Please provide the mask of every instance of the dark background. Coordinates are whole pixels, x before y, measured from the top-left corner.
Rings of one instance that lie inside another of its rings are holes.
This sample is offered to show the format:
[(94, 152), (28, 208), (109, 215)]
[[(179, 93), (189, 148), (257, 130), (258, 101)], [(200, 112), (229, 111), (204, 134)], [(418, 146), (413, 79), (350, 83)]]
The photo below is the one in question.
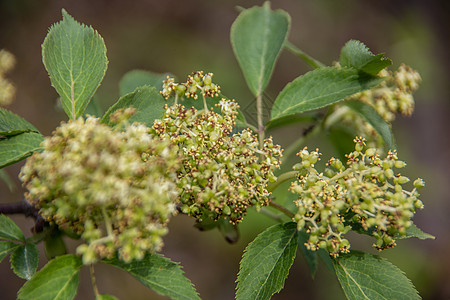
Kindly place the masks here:
[[(449, 128), (449, 36), (449, 1), (402, 1), (312, 0), (292, 1), (273, 1), (272, 7), (285, 9), (293, 17), (289, 40), (300, 48), (328, 65), (338, 58), (340, 49), (348, 39), (360, 39), (375, 53), (385, 52), (394, 62), (393, 68), (403, 62), (418, 70), (422, 75), (423, 83), (416, 95), (416, 112), (411, 118), (400, 118), (393, 123), (400, 157), (409, 163), (406, 172), (412, 178), (421, 177), (427, 182), (421, 197), (426, 208), (416, 214), (414, 221), (419, 227), (437, 237), (434, 241), (407, 240), (399, 242), (399, 246), (381, 254), (404, 271), (413, 282), (424, 299), (450, 299), (450, 240), (448, 236), (450, 207), (449, 190), (450, 147)], [(65, 8), (77, 21), (94, 26), (104, 38), (108, 51), (109, 67), (105, 78), (98, 92), (98, 98), (104, 109), (118, 99), (118, 82), (124, 73), (135, 68), (172, 73), (183, 79), (190, 71), (201, 70), (215, 73), (215, 79), (222, 87), (223, 94), (236, 98), (244, 107), (254, 100), (247, 89), (229, 42), (229, 29), (237, 14), (236, 5), (247, 7), (263, 3), (259, 1), (176, 1), (58, 0), (0, 0), (0, 47), (12, 52), (17, 57), (17, 66), (8, 76), (18, 89), (14, 103), (7, 108), (31, 122), (45, 135), (49, 135), (66, 116), (55, 108), (57, 95), (50, 82), (41, 61), (41, 44), (50, 25), (61, 19), (61, 8)], [(181, 264), (203, 299), (233, 299), (239, 260), (246, 245), (264, 228), (274, 223), (266, 217), (251, 213), (241, 226), (241, 240), (235, 245), (228, 245), (218, 232), (200, 232), (192, 227), (194, 221), (184, 216), (176, 216), (169, 224), (170, 233), (165, 239), (164, 255)], [(304, 260), (299, 254), (291, 270), (283, 291), (272, 299), (343, 299), (337, 280), (321, 265), (313, 281)], [(128, 275), (111, 267), (99, 265), (96, 269), (100, 291), (114, 295), (122, 299), (161, 299)], [(273, 100), (284, 85), (309, 69), (308, 65), (284, 50), (275, 69), (266, 97)], [(24, 282), (13, 274), (6, 259), (0, 265), (0, 299), (15, 299), (16, 292)], [(4, 183), (0, 183), (0, 201), (5, 203), (21, 201), (23, 193), (19, 181), (15, 178), (18, 188), (11, 193)], [(82, 270), (82, 281), (77, 299), (94, 299), (87, 270)], [(291, 128), (286, 132), (276, 132), (275, 141), (286, 146), (302, 128)], [(373, 252), (370, 248), (371, 240), (364, 238), (356, 240), (352, 248)], [(28, 235), (33, 222), (20, 216), (13, 216)], [(16, 178), (22, 164), (6, 168), (11, 177)], [(331, 152), (325, 146), (320, 150), (327, 158)], [(46, 259), (42, 256), (40, 266), (45, 265)], [(309, 145), (316, 147), (314, 139)]]

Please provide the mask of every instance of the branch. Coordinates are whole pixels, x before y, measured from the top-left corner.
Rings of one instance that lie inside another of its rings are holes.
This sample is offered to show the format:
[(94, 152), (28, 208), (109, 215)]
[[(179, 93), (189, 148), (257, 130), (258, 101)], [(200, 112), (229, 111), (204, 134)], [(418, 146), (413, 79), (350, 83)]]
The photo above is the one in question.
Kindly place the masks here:
[(39, 209), (38, 209), (30, 204), (25, 200), (18, 203), (12, 203), (0, 204), (0, 214), (10, 215), (11, 214), (22, 214), (26, 217), (33, 217), (35, 220), (35, 225), (32, 229), (33, 233), (38, 233), (43, 231), (45, 221), (39, 214)]

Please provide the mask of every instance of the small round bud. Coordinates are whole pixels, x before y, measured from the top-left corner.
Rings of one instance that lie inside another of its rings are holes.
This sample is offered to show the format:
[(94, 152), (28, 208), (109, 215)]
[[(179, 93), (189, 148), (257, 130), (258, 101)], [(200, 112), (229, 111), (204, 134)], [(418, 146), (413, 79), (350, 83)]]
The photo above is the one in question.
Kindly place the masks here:
[(425, 182), (420, 178), (416, 179), (413, 183), (414, 187), (419, 189), (424, 187), (425, 186)]

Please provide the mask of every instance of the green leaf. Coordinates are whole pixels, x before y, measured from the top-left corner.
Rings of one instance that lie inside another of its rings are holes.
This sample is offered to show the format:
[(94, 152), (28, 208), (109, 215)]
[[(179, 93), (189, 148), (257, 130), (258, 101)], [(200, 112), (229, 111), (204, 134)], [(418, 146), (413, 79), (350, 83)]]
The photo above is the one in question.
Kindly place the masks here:
[(300, 230), (302, 231), (299, 231), (299, 241), (298, 239), (299, 246), (305, 258), (310, 269), (311, 276), (314, 278), (315, 274), (317, 270), (318, 260), (317, 251), (313, 251), (306, 248), (305, 243), (309, 240), (309, 236), (304, 230)]
[(9, 254), (14, 251), (14, 250), (20, 246), (20, 244), (15, 243), (8, 241), (0, 241), (0, 262)]
[(392, 61), (389, 59), (384, 57), (383, 58), (384, 54), (373, 55), (373, 54), (362, 42), (355, 40), (349, 40), (341, 50), (341, 53), (339, 61), (342, 67), (352, 67), (372, 75), (376, 75), (383, 69), (391, 65)]
[(100, 105), (95, 97), (89, 102), (89, 103), (84, 112), (84, 115), (89, 115), (93, 116), (100, 117), (103, 115), (102, 107), (101, 109)]
[(8, 217), (2, 214), (0, 214), (0, 238), (9, 240), (18, 241), (25, 241), (25, 238), (23, 233), (19, 227), (17, 226), (15, 222)]
[(318, 115), (315, 113), (306, 113), (302, 114), (290, 115), (288, 116), (276, 119), (267, 123), (266, 126), (266, 130), (271, 130), (293, 124), (300, 123), (316, 123), (319, 119)]
[(270, 299), (272, 295), (278, 292), (283, 288), (285, 280), (295, 257), (298, 244), (298, 238), (297, 225), (294, 221), (283, 224), (278, 224), (270, 227), (256, 237), (247, 247), (240, 263), (240, 269), (237, 280), (238, 283), (237, 288), (236, 299)]
[(130, 118), (130, 122), (139, 122), (152, 126), (154, 120), (162, 117), (163, 113), (165, 112), (164, 105), (168, 103), (166, 101), (159, 93), (155, 87), (143, 86), (138, 88), (133, 92), (122, 97), (112, 106), (108, 110), (102, 118), (102, 122), (111, 125), (115, 125), (110, 120), (110, 115), (119, 109), (123, 108), (132, 107), (136, 108), (136, 113)]
[(421, 299), (411, 282), (402, 271), (392, 264), (379, 256), (356, 251), (351, 251), (351, 253), (342, 255), (332, 261), (335, 268), (338, 279), (348, 299), (353, 300), (358, 300), (365, 299), (372, 300), (383, 299), (387, 300), (394, 299)]
[(174, 77), (169, 73), (165, 73), (161, 74), (148, 71), (140, 70), (133, 70), (126, 73), (122, 78), (119, 84), (120, 94), (121, 97), (129, 93), (133, 92), (137, 88), (142, 86), (147, 85), (155, 87), (158, 91), (162, 90), (163, 81), (168, 77), (166, 76)]
[(351, 68), (339, 68), (326, 67), (311, 71), (297, 78), (285, 86), (276, 99), (273, 106), (271, 114), (271, 120), (312, 110), (327, 106), (342, 100), (354, 94), (376, 86), (384, 79), (363, 73)]
[(129, 273), (130, 274), (143, 284), (159, 294), (170, 297), (170, 298), (175, 300), (180, 299), (200, 299), (191, 282), (184, 276), (179, 264), (175, 263), (159, 254), (152, 254), (139, 261), (134, 261), (130, 263), (126, 263), (118, 259), (103, 260), (104, 262), (117, 267)]
[(337, 157), (344, 163), (346, 163), (348, 159), (346, 155), (351, 152), (354, 151), (355, 145), (353, 141), (356, 135), (355, 129), (348, 126), (335, 125), (327, 129), (327, 135), (329, 139), (333, 145), (337, 153)]
[(19, 290), (18, 299), (22, 299), (45, 300), (49, 299), (56, 300), (69, 300), (75, 297), (80, 280), (79, 275), (82, 264), (81, 260), (76, 255), (63, 255), (65, 256), (60, 256), (50, 261), (38, 272)]
[(92, 97), (99, 86), (105, 74), (107, 67), (106, 47), (102, 37), (91, 27), (87, 27), (79, 23), (63, 9), (62, 12), (63, 20), (51, 27), (42, 45), (42, 53), (44, 65), (49, 74), (51, 82), (54, 87), (60, 96), (63, 108), (70, 119), (75, 119), (82, 115)]
[(422, 240), (429, 239), (435, 239), (435, 236), (432, 235), (424, 232), (420, 229), (414, 224), (411, 224), (413, 225), (406, 229), (406, 235), (400, 235), (396, 236), (396, 238), (401, 239), (412, 238), (414, 237)]
[(31, 243), (28, 243), (24, 245), (20, 245), (12, 254), (10, 258), (11, 266), (15, 274), (21, 278), (28, 280), (34, 275), (37, 269), (38, 265), (39, 257), (39, 253), (37, 248), (35, 244)]
[(346, 105), (363, 117), (378, 133), (383, 139), (389, 149), (394, 150), (396, 149), (393, 135), (391, 129), (389, 125), (377, 112), (373, 107), (368, 104), (355, 100), (350, 101), (346, 101)]
[(12, 192), (14, 191), (16, 187), (14, 182), (7, 172), (3, 169), (0, 169), (0, 179), (7, 185), (8, 189)]
[(261, 7), (255, 7), (245, 10), (240, 14), (232, 25), (230, 34), (232, 46), (236, 57), (243, 72), (245, 78), (250, 89), (255, 96), (261, 95), (268, 83), (272, 74), (274, 66), (288, 34), (290, 23), (290, 17), (284, 10), (278, 10), (272, 11), (268, 1)]
[(96, 300), (117, 300), (119, 299), (111, 295), (104, 294), (102, 295), (98, 295), (96, 298)]
[(0, 168), (2, 168), (20, 161), (30, 156), (35, 152), (42, 151), (40, 145), (44, 138), (41, 134), (33, 132), (26, 132), (21, 134), (2, 139), (0, 139)]
[(67, 248), (63, 238), (63, 233), (60, 231), (56, 229), (51, 229), (52, 231), (49, 236), (47, 236), (44, 240), (44, 249), (47, 259), (52, 259), (58, 256), (62, 255), (67, 254)]
[(0, 108), (0, 138), (1, 136), (5, 137), (12, 136), (25, 132), (34, 132), (39, 133), (39, 131), (31, 124), (24, 119), (17, 115), (3, 108)]

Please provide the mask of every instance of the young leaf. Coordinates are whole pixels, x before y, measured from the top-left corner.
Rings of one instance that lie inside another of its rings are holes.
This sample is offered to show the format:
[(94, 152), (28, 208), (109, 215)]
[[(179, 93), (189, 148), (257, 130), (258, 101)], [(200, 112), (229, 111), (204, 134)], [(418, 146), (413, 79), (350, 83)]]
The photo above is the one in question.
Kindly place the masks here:
[(19, 290), (18, 299), (22, 299), (45, 300), (49, 299), (56, 300), (69, 300), (74, 298), (76, 294), (80, 279), (79, 274), (82, 263), (78, 257), (74, 255), (63, 255), (65, 256), (60, 256), (50, 261), (38, 272)]
[(149, 85), (155, 87), (158, 91), (162, 90), (163, 81), (168, 77), (166, 76), (174, 77), (170, 73), (166, 73), (162, 74), (150, 72), (151, 71), (137, 70), (133, 70), (126, 73), (122, 78), (119, 83), (120, 95), (122, 97), (129, 93), (133, 92), (137, 88), (145, 85)]
[(389, 149), (394, 150), (396, 149), (393, 135), (391, 129), (389, 125), (377, 112), (373, 107), (367, 104), (360, 101), (355, 100), (351, 101), (347, 101), (346, 105), (359, 114), (374, 128), (383, 139)]
[(250, 89), (255, 96), (262, 94), (270, 79), (276, 61), (287, 36), (290, 24), (290, 17), (285, 11), (279, 10), (272, 11), (268, 1), (261, 7), (254, 7), (243, 11), (236, 19), (231, 28), (230, 38), (235, 55), (243, 72), (245, 78)]
[(292, 222), (274, 225), (258, 235), (256, 239), (249, 244), (246, 249), (240, 264), (240, 269), (237, 280), (238, 281), (236, 296), (236, 300), (245, 299), (270, 299), (272, 295), (278, 292), (283, 288), (285, 280), (295, 257), (298, 244), (298, 235), (296, 223)]
[(62, 12), (63, 20), (51, 27), (42, 45), (42, 53), (44, 65), (49, 74), (51, 82), (61, 98), (62, 106), (64, 110), (70, 119), (75, 119), (82, 115), (92, 97), (99, 86), (105, 74), (107, 67), (106, 47), (102, 37), (92, 28), (79, 23), (63, 9)]
[(26, 132), (21, 134), (20, 134), (6, 138), (0, 140), (0, 168), (2, 168), (20, 161), (30, 156), (35, 152), (41, 151), (40, 145), (44, 138), (41, 134), (33, 132)]
[(0, 108), (0, 136), (6, 137), (16, 135), (25, 132), (34, 132), (39, 133), (39, 131), (31, 124), (24, 119), (17, 115), (5, 109)]
[(285, 86), (276, 99), (273, 106), (271, 114), (271, 120), (312, 110), (327, 106), (342, 100), (354, 94), (376, 86), (384, 79), (363, 73), (351, 68), (339, 68), (326, 67), (311, 71), (297, 78)]
[(406, 229), (406, 235), (402, 236), (403, 235), (399, 235), (395, 238), (402, 239), (410, 238), (414, 237), (422, 240), (429, 239), (435, 239), (435, 236), (432, 235), (424, 232), (420, 229), (414, 224), (413, 225)]
[(373, 55), (373, 54), (362, 42), (355, 40), (349, 40), (341, 50), (341, 53), (339, 61), (342, 67), (352, 67), (372, 75), (376, 75), (383, 69), (387, 67), (393, 63), (390, 59), (384, 57), (383, 58), (384, 54)]
[(155, 87), (146, 86), (142, 86), (137, 88), (134, 92), (128, 94), (122, 97), (112, 106), (108, 110), (102, 118), (102, 122), (109, 125), (113, 125), (110, 120), (110, 115), (119, 109), (123, 108), (132, 107), (136, 108), (136, 113), (130, 118), (130, 122), (140, 122), (151, 126), (156, 118), (161, 118), (165, 110), (164, 106), (167, 102), (158, 92)]
[(20, 244), (15, 243), (7, 241), (0, 241), (0, 262), (9, 254), (14, 251), (14, 250), (20, 246)]
[(25, 238), (23, 233), (19, 227), (18, 227), (14, 221), (13, 221), (8, 217), (2, 214), (0, 214), (0, 238), (8, 240), (19, 241), (25, 241)]
[(3, 169), (0, 169), (0, 179), (6, 184), (8, 188), (11, 192), (15, 190), (16, 187), (14, 182), (7, 172)]
[(339, 281), (348, 299), (352, 300), (368, 299), (366, 300), (389, 299), (420, 299), (420, 297), (409, 279), (404, 274), (401, 270), (386, 260), (376, 255), (355, 251), (351, 251), (351, 253), (342, 255), (332, 261)]
[(315, 274), (317, 270), (318, 260), (317, 251), (308, 250), (305, 245), (305, 244), (308, 240), (309, 236), (304, 230), (300, 230), (302, 231), (299, 231), (299, 241), (298, 239), (299, 246), (305, 258), (310, 269), (311, 276), (314, 278)]
[(11, 266), (15, 274), (21, 278), (28, 280), (34, 275), (38, 266), (39, 257), (39, 253), (37, 248), (35, 244), (31, 243), (27, 243), (27, 244), (19, 246), (12, 254), (10, 258)]
[(114, 259), (104, 260), (104, 262), (117, 267), (129, 273), (130, 274), (143, 284), (159, 294), (170, 297), (170, 298), (175, 300), (180, 299), (200, 299), (191, 282), (183, 274), (183, 272), (178, 264), (173, 262), (159, 254), (150, 254), (140, 261), (135, 261), (130, 263), (126, 263), (116, 258)]

